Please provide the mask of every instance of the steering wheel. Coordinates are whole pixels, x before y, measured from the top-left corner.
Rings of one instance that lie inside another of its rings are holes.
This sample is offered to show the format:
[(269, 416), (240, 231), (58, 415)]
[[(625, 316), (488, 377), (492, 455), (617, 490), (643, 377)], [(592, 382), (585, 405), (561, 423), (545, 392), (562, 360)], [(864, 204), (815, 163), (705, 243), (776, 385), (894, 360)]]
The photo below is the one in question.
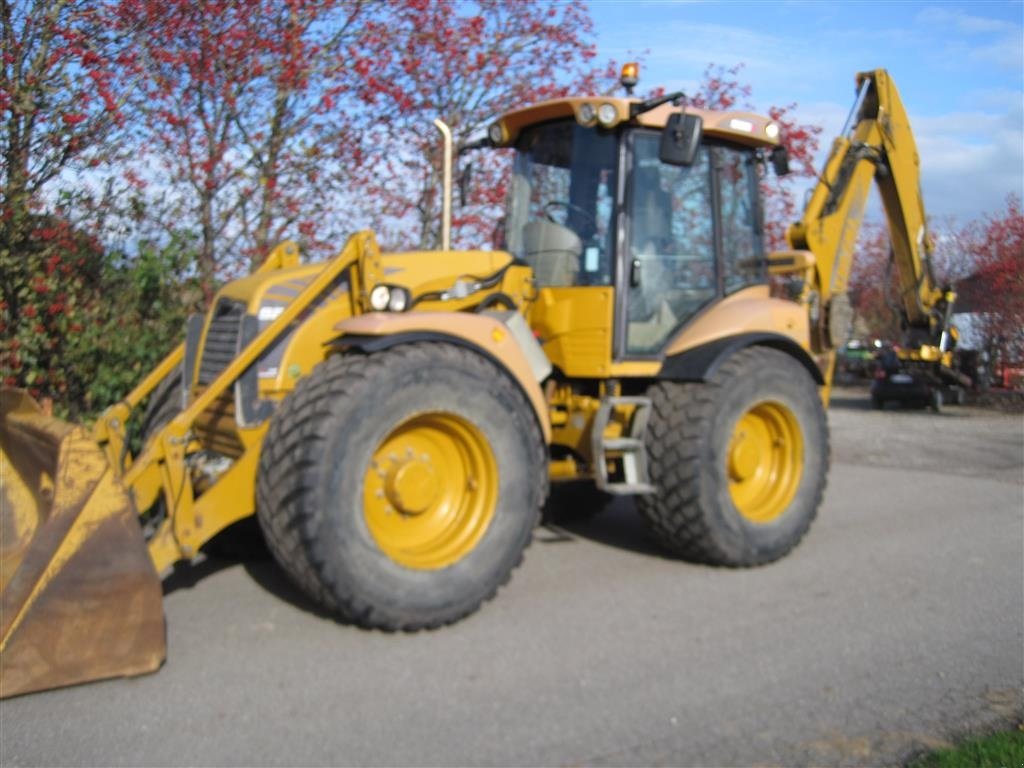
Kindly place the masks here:
[(552, 223), (555, 223), (565, 227), (565, 223), (557, 220), (554, 214), (554, 210), (559, 208), (563, 209), (567, 212), (571, 211), (577, 213), (586, 219), (591, 225), (591, 230), (596, 232), (597, 228), (596, 220), (593, 215), (581, 207), (567, 201), (559, 200), (551, 200), (544, 205), (542, 210), (546, 219)]

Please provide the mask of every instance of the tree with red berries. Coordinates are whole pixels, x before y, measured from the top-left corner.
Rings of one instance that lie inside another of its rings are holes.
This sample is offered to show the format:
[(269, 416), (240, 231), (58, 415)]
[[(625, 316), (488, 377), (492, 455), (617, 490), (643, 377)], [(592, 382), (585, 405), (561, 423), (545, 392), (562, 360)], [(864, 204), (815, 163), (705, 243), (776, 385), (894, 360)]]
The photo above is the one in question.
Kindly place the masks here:
[[(816, 178), (817, 174), (814, 164), (822, 128), (818, 126), (798, 122), (793, 114), (798, 106), (794, 103), (784, 106), (771, 105), (767, 110), (768, 116), (780, 126), (780, 140), (789, 153), (791, 173), (785, 176), (763, 175), (761, 185), (765, 208), (765, 237), (767, 250), (786, 248), (785, 231), (787, 226), (798, 217), (799, 209), (793, 187), (799, 178)], [(687, 97), (687, 103), (697, 108), (714, 110), (755, 109), (751, 104), (752, 88), (741, 80), (742, 64), (727, 67), (711, 63), (705, 70), (697, 92)]]
[[(367, 79), (361, 93), (375, 111), (366, 118), (365, 147), (368, 160), (360, 185), (374, 207), (374, 224), (389, 247), (435, 248), (440, 245), (441, 183), (441, 140), (432, 123), (438, 117), (451, 128), (456, 150), (483, 136), (487, 126), (501, 113), (513, 107), (572, 93), (594, 91), (600, 71), (593, 66), (596, 50), (592, 38), (592, 23), (581, 1), (547, 4), (492, 0), (457, 3), (447, 0), (413, 0), (391, 6), (365, 25), (362, 44), (352, 50), (353, 66)], [(506, 165), (504, 153), (492, 151), (469, 154), (462, 159), (474, 166), (467, 205), (458, 208), (453, 223), (453, 241), (473, 248), (488, 243), (504, 196)]]
[(324, 215), (334, 197), (330, 182), (345, 171), (354, 142), (348, 139), (350, 124), (340, 102), (351, 92), (352, 73), (343, 55), (362, 6), (330, 0), (298, 0), (239, 3), (228, 0), (121, 0), (118, 6), (118, 27), (132, 35), (143, 92), (138, 102), (144, 161), (151, 167), (149, 183), (154, 190), (149, 213), (170, 232), (184, 225), (195, 228), (200, 279), (209, 297), (218, 278), (247, 271), (282, 237), (298, 234), (310, 239), (323, 236)]
[(69, 169), (80, 169), (109, 154), (112, 142), (124, 124), (122, 109), (127, 95), (119, 72), (131, 61), (131, 54), (110, 30), (100, 5), (84, 0), (16, 0), (0, 5), (0, 32), (3, 42), (2, 67), (0, 77), (0, 112), (3, 116), (0, 138), (3, 228), (6, 247), (25, 237), (44, 188)]
[(978, 320), (976, 325), (982, 337), (982, 347), (997, 364), (1020, 365), (1024, 360), (1024, 215), (1019, 197), (1012, 195), (1007, 200), (1004, 209), (966, 226), (959, 234), (960, 245), (970, 258), (971, 274), (960, 282), (961, 306), (975, 314)]
[(0, 246), (0, 364), (4, 383), (30, 386), (38, 392), (66, 393), (70, 379), (63, 363), (67, 337), (81, 328), (96, 290), (102, 251), (96, 238), (97, 222), (82, 214), (91, 212), (87, 192), (73, 182), (70, 178), (115, 157), (125, 130), (128, 87), (122, 75), (131, 62), (131, 52), (110, 29), (103, 5), (83, 0), (14, 0), (0, 4), (0, 33), (3, 41), (0, 80)]
[(847, 285), (848, 294), (855, 313), (855, 327), (863, 328), (874, 337), (899, 342), (903, 334), (897, 277), (891, 259), (891, 248), (888, 229), (886, 225), (875, 222), (863, 222), (856, 246), (856, 252)]

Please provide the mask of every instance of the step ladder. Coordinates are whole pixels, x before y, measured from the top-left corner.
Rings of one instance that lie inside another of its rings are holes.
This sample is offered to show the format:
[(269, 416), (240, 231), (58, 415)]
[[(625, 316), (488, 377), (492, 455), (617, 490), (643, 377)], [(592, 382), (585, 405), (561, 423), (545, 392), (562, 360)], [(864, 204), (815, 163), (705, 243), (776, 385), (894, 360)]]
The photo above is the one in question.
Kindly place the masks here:
[[(621, 495), (654, 493), (656, 489), (650, 482), (648, 472), (644, 438), (652, 407), (651, 399), (643, 396), (608, 396), (603, 399), (593, 421), (591, 434), (593, 463), (595, 468), (595, 481), (598, 489), (611, 494)], [(625, 436), (610, 438), (604, 435), (616, 406), (635, 406)], [(622, 479), (610, 479), (608, 472), (608, 458), (621, 458)]]

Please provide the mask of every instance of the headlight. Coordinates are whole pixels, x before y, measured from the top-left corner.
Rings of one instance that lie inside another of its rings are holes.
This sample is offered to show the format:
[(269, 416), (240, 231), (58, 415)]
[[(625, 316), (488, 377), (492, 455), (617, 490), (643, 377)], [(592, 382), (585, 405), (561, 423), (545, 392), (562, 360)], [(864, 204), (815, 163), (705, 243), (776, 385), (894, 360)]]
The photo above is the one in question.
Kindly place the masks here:
[(500, 123), (496, 122), (488, 128), (488, 135), (491, 142), (495, 145), (502, 145), (504, 138), (504, 132)]
[(389, 287), (385, 285), (377, 285), (371, 290), (369, 302), (372, 309), (376, 311), (383, 311), (387, 309), (391, 298), (391, 291)]
[(412, 299), (408, 290), (400, 286), (377, 285), (371, 290), (369, 300), (371, 308), (376, 311), (402, 312), (409, 308)]
[(779, 136), (780, 130), (778, 124), (774, 123), (768, 123), (765, 127), (765, 133), (769, 138), (774, 139)]
[(589, 103), (583, 103), (579, 109), (579, 117), (581, 122), (585, 124), (589, 124), (595, 119), (596, 115), (595, 109), (593, 105)]
[(390, 290), (390, 295), (388, 303), (388, 310), (394, 312), (403, 312), (408, 308), (410, 297), (408, 291), (399, 287), (395, 287)]
[(598, 121), (605, 127), (611, 127), (617, 120), (618, 114), (614, 105), (610, 103), (603, 103), (598, 107), (597, 114)]

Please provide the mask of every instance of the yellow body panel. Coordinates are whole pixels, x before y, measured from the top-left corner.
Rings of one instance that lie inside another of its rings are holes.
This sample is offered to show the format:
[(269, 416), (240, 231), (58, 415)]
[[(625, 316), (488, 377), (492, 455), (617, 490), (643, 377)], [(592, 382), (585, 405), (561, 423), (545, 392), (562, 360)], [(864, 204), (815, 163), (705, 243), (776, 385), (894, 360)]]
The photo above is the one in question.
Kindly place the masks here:
[[(295, 382), (324, 359), (323, 340), (329, 338), (334, 325), (353, 314), (356, 309), (348, 283), (348, 270), (344, 270), (331, 285), (326, 286), (321, 296), (292, 323), (292, 331), (283, 341), (283, 358), (274, 376), (259, 378), (258, 389), (261, 397), (274, 398), (294, 388)], [(227, 284), (218, 294), (214, 301), (224, 298), (244, 303), (248, 314), (259, 315), (261, 308), (271, 308), (278, 311), (287, 306), (324, 271), (325, 263), (314, 263), (272, 272), (254, 274)], [(203, 334), (201, 348), (205, 347), (207, 327)]]
[(770, 297), (768, 286), (759, 285), (747, 288), (733, 294), (716, 303), (687, 326), (669, 343), (664, 354), (668, 357), (726, 337), (753, 332), (767, 332), (776, 333), (789, 338), (803, 349), (809, 350), (810, 344), (809, 323), (806, 309), (793, 302)]
[(614, 290), (610, 287), (589, 286), (585, 287), (545, 287), (540, 289), (537, 299), (531, 304), (527, 312), (527, 319), (542, 345), (550, 361), (567, 376), (578, 377), (604, 378), (610, 375), (611, 367), (613, 328)]
[(608, 366), (608, 378), (651, 378), (657, 376), (662, 367), (662, 362), (657, 360), (643, 361), (623, 361), (613, 362)]
[(371, 313), (352, 318), (339, 324), (336, 330), (343, 335), (389, 336), (404, 333), (437, 333), (463, 340), (499, 361), (518, 383), (532, 404), (546, 441), (551, 439), (551, 426), (544, 394), (534, 377), (531, 367), (524, 353), (507, 327), (492, 317), (477, 314), (445, 312), (406, 314)]
[[(571, 117), (584, 126), (591, 127), (597, 124), (596, 117), (585, 120), (580, 108), (588, 104), (596, 110), (599, 105), (607, 104), (614, 108), (616, 116), (614, 121), (616, 125), (630, 121), (630, 107), (640, 103), (639, 99), (593, 96), (589, 97), (572, 97), (547, 101), (521, 109), (505, 113), (498, 121), (502, 131), (502, 145), (512, 144), (524, 128), (546, 121), (562, 118)], [(685, 107), (685, 114), (701, 116), (703, 123), (703, 131), (708, 136), (750, 146), (771, 147), (779, 144), (778, 132), (773, 136), (766, 131), (767, 126), (773, 123), (770, 117), (745, 111), (719, 111)], [(636, 116), (636, 122), (641, 125), (658, 129), (665, 127), (670, 115), (680, 113), (680, 107), (667, 103)]]
[(458, 279), (470, 281), (491, 276), (510, 265), (513, 259), (507, 252), (474, 250), (460, 251), (417, 251), (401, 253), (386, 253), (381, 256), (382, 271), (375, 281), (407, 287), (412, 292), (414, 299), (423, 294), (449, 290)]
[(939, 346), (933, 345), (923, 345), (917, 348), (908, 350), (901, 349), (897, 353), (899, 359), (906, 361), (924, 362), (931, 363), (939, 363), (944, 366), (952, 368), (954, 361), (954, 354), (952, 350), (943, 351)]
[[(446, 295), (444, 299), (439, 298), (461, 281), (466, 285), (502, 273), (496, 289), (505, 294), (516, 305), (522, 305), (536, 294), (528, 267), (513, 265), (511, 255), (502, 251), (464, 251), (375, 254), (352, 273), (369, 273), (350, 286), (351, 277), (348, 270), (308, 309), (295, 321), (293, 331), (282, 341), (281, 359), (275, 375), (259, 378), (260, 397), (278, 399), (293, 389), (297, 380), (306, 375), (323, 360), (326, 353), (324, 342), (336, 335), (335, 328), (339, 323), (367, 309), (368, 288), (380, 283), (408, 289), (418, 312), (457, 311), (481, 301), (477, 290), (461, 298)], [(248, 314), (257, 315), (262, 307), (280, 308), (288, 305), (324, 268), (324, 264), (317, 263), (248, 276), (226, 285), (215, 299), (226, 298), (245, 303)]]

